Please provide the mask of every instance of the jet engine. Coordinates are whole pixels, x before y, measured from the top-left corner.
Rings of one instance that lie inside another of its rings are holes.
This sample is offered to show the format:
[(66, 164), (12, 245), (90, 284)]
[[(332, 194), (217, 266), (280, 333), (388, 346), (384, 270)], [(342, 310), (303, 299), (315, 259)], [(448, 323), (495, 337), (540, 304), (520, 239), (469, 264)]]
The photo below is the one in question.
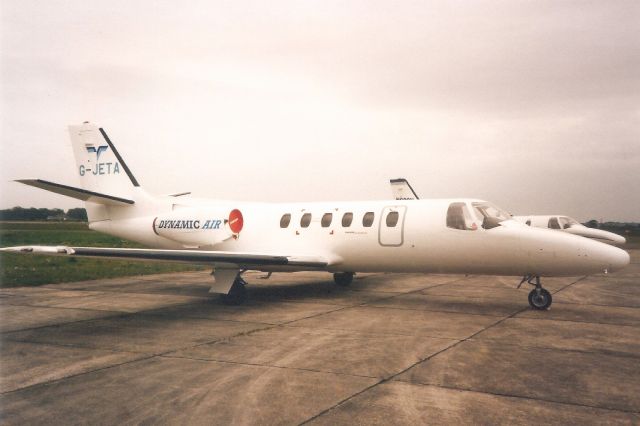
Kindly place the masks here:
[(181, 209), (154, 218), (152, 225), (155, 234), (174, 241), (191, 248), (212, 247), (229, 240), (238, 238), (245, 222), (239, 209), (225, 210)]

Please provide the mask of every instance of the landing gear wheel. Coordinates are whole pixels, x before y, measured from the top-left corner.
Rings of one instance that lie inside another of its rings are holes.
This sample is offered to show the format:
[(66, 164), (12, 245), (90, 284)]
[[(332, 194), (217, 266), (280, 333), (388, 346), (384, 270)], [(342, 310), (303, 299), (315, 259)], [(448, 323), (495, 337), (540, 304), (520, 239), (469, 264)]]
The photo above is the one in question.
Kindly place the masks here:
[(244, 303), (247, 299), (247, 293), (246, 289), (244, 285), (236, 281), (231, 288), (227, 294), (222, 294), (221, 297), (222, 302), (227, 305), (240, 305)]
[(333, 275), (335, 283), (340, 286), (345, 287), (350, 285), (353, 280), (354, 274), (355, 273), (349, 272), (344, 272), (342, 273), (334, 273)]
[(545, 310), (549, 308), (552, 303), (552, 295), (546, 289), (542, 288), (535, 288), (529, 293), (528, 298), (529, 303), (532, 308), (538, 310)]

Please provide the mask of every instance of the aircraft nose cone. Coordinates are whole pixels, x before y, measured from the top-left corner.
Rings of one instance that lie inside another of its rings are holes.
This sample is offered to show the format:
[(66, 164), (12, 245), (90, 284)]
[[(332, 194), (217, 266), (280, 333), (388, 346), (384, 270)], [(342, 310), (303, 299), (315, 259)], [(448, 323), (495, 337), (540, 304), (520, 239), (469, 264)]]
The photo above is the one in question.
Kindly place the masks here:
[(607, 272), (615, 271), (623, 268), (630, 263), (630, 255), (626, 251), (619, 248), (608, 245), (603, 245), (599, 250), (600, 252), (598, 257), (605, 266)]
[(625, 251), (621, 249), (617, 249), (617, 252), (610, 257), (612, 257), (611, 262), (611, 266), (610, 270), (612, 271), (621, 269), (629, 265), (630, 261), (630, 255)]
[(580, 275), (588, 275), (616, 271), (625, 267), (630, 263), (630, 257), (627, 252), (618, 247), (581, 236), (545, 229), (535, 229), (526, 227), (521, 230), (521, 239), (524, 243), (524, 250), (527, 254), (528, 269), (542, 275), (555, 275), (559, 276)]

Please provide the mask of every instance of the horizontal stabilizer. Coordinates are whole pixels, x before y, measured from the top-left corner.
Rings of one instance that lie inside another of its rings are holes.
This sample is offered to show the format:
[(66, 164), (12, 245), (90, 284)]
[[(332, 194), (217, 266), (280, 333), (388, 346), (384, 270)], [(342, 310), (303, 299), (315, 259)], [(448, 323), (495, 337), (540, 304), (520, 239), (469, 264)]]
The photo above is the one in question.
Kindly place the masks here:
[(144, 249), (111, 248), (95, 247), (40, 246), (39, 246), (20, 246), (0, 248), (0, 252), (28, 253), (50, 255), (66, 255), (84, 257), (90, 257), (177, 262), (184, 263), (210, 264), (212, 263), (237, 265), (240, 269), (259, 269), (263, 266), (280, 266), (303, 270), (314, 269), (321, 269), (327, 266), (328, 262), (322, 258), (314, 256), (293, 256), (215, 251)]
[(126, 199), (118, 197), (99, 193), (83, 189), (38, 179), (24, 179), (15, 181), (31, 186), (37, 187), (48, 191), (67, 196), (84, 201), (92, 202), (101, 204), (116, 205), (129, 205), (134, 204), (133, 200)]

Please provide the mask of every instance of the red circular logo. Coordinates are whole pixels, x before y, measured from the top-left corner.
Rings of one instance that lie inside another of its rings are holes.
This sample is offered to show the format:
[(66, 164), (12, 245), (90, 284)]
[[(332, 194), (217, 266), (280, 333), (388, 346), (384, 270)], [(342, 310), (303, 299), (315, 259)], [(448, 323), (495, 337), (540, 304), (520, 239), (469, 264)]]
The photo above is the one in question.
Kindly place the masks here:
[(243, 227), (243, 218), (242, 213), (237, 209), (233, 209), (230, 213), (228, 221), (231, 231), (236, 234), (240, 233)]

